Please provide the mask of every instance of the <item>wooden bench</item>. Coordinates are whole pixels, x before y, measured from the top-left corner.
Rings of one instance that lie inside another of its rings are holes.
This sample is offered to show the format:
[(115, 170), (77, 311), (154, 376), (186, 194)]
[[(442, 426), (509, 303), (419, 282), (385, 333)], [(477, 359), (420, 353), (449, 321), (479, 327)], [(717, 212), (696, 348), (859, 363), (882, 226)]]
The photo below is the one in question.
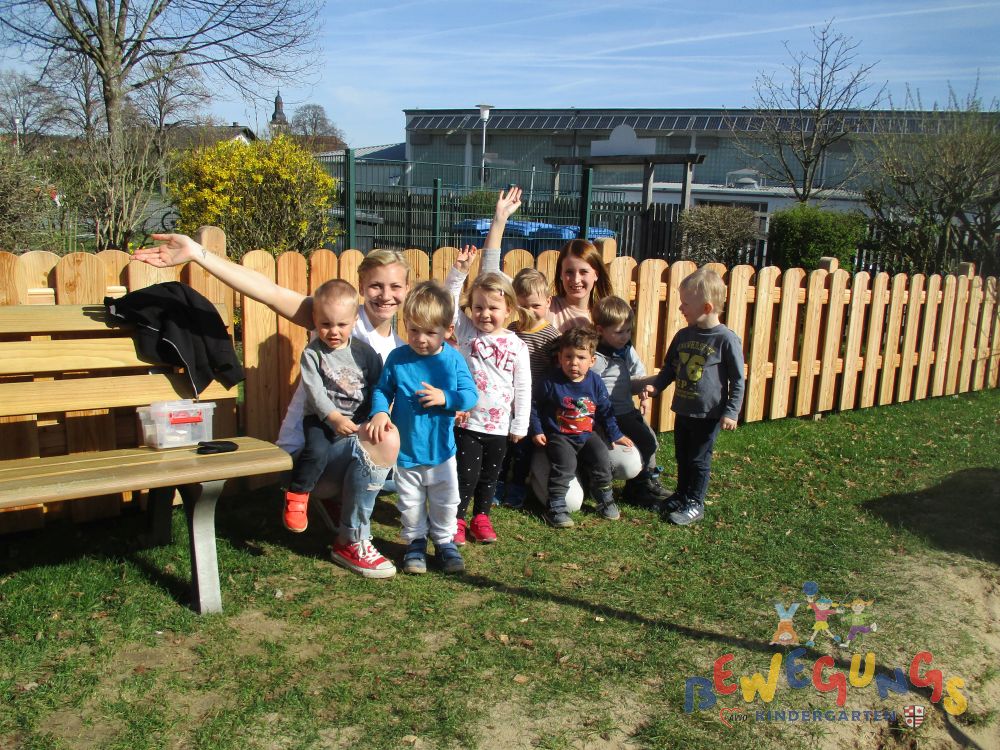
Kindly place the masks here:
[[(195, 446), (156, 450), (137, 446), (142, 442), (135, 407), (191, 396), (188, 376), (169, 366), (145, 361), (137, 355), (130, 327), (108, 328), (104, 306), (18, 306), (0, 307), (0, 516), (15, 509), (41, 516), (63, 501), (70, 501), (73, 518), (87, 518), (77, 508), (96, 510), (93, 515), (107, 515), (148, 489), (151, 542), (170, 543), (174, 489), (180, 492), (189, 523), (193, 605), (199, 613), (222, 611), (215, 536), (215, 506), (227, 479), (283, 471), (292, 467), (289, 455), (270, 443), (252, 438), (234, 438), (238, 451), (213, 455), (197, 455)], [(235, 403), (237, 391), (213, 382), (201, 395), (202, 401), (216, 401), (215, 439), (236, 434)]]

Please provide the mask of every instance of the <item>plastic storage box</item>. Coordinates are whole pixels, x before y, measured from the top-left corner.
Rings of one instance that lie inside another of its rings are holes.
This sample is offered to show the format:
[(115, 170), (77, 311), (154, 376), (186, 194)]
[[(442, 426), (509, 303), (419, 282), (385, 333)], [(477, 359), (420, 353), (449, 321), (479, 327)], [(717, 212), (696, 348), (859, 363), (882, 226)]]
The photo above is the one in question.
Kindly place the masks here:
[(154, 402), (148, 407), (138, 407), (137, 411), (141, 422), (144, 444), (149, 447), (158, 449), (191, 445), (213, 439), (213, 418), (215, 402), (196, 402), (192, 400)]

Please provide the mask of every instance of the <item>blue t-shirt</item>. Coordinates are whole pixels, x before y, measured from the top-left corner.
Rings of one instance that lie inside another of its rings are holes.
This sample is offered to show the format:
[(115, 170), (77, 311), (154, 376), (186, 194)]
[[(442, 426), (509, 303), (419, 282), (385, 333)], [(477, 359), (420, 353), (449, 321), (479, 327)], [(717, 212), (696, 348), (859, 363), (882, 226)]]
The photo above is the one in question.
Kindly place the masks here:
[[(372, 416), (382, 412), (388, 413), (399, 432), (401, 446), (397, 464), (407, 468), (417, 466), (437, 466), (455, 455), (454, 412), (470, 410), (477, 405), (478, 391), (463, 356), (446, 343), (438, 353), (426, 356), (418, 354), (408, 346), (400, 347), (391, 352), (385, 362), (380, 379), (372, 394)], [(415, 392), (425, 389), (424, 382), (445, 392), (446, 405), (424, 408)]]

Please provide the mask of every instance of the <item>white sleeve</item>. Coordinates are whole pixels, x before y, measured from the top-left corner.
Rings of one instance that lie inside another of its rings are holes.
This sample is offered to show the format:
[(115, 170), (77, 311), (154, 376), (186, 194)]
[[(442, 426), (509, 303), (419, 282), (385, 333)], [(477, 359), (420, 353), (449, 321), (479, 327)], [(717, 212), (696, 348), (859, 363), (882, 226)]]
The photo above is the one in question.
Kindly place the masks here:
[(500, 248), (484, 248), (481, 252), (481, 256), (480, 273), (497, 272), (504, 276), (507, 280), (512, 281), (512, 278), (502, 271), (500, 264), (502, 252)]
[(516, 356), (513, 378), (514, 397), (513, 402), (513, 411), (510, 428), (510, 434), (521, 436), (527, 435), (530, 420), (532, 393), (532, 387), (530, 367), (530, 356), (527, 346), (521, 342), (521, 346)]
[(461, 294), (467, 275), (453, 267), (446, 278), (445, 286), (453, 298), (455, 309), (453, 323), (456, 327), (455, 336), (460, 345), (466, 342), (475, 336), (477, 332), (471, 321), (461, 308)]

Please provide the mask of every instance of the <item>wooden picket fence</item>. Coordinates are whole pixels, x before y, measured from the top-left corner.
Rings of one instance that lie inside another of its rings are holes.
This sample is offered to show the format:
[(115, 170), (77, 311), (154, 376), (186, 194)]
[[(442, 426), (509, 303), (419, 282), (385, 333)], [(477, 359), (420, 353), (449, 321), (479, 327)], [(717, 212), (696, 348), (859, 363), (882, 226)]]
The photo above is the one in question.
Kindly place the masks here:
[[(850, 274), (833, 263), (819, 270), (713, 266), (726, 280), (729, 296), (724, 321), (743, 341), (748, 381), (742, 417), (746, 422), (861, 408), (997, 387), (1000, 376), (1000, 313), (996, 277), (978, 278), (969, 264), (954, 275)], [(0, 304), (90, 304), (159, 282), (180, 279), (216, 302), (241, 311), (246, 384), (240, 419), (246, 434), (273, 441), (297, 380), (298, 360), (308, 333), (250, 299), (235, 299), (231, 290), (196, 266), (162, 269), (131, 261), (126, 253), (107, 251), (95, 255), (31, 252), (17, 256), (0, 251)], [(684, 324), (677, 305), (679, 283), (696, 268), (693, 263), (616, 257), (613, 240), (602, 245), (616, 293), (636, 305), (634, 344), (650, 372), (660, 365), (671, 337)], [(337, 276), (355, 284), (362, 253), (352, 249), (336, 254), (320, 249), (307, 258), (293, 252), (274, 257), (266, 251), (248, 252), (241, 263), (284, 286), (307, 294), (324, 281)], [(419, 250), (405, 250), (415, 281), (445, 278), (457, 251), (444, 246), (430, 255)], [(552, 279), (558, 252), (546, 251), (537, 257), (516, 249), (503, 258), (508, 275), (534, 265)], [(659, 399), (651, 419), (655, 428), (663, 432), (673, 428), (669, 392)], [(202, 228), (198, 239), (213, 252), (225, 254), (225, 237), (219, 229)]]

